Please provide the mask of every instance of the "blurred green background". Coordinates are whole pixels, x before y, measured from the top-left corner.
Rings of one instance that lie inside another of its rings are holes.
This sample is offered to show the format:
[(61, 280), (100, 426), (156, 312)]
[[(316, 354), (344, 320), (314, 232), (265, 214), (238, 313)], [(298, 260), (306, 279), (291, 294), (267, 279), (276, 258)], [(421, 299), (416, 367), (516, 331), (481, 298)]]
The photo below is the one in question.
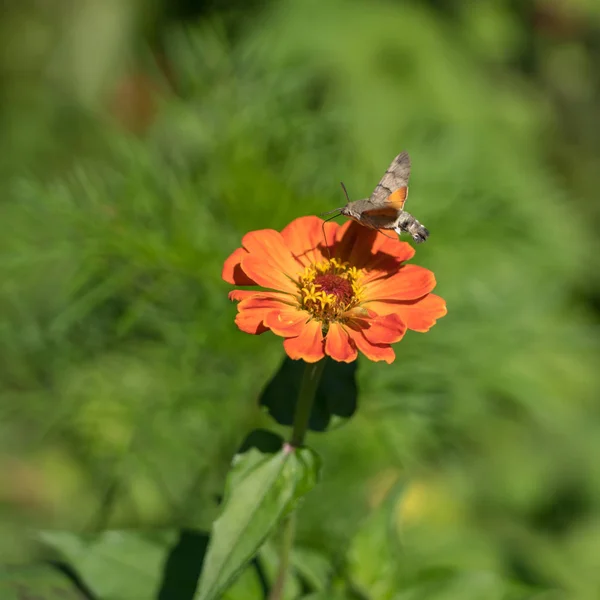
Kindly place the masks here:
[[(340, 597), (380, 600), (524, 598), (582, 600), (600, 598), (600, 411), (599, 399), (600, 225), (600, 6), (595, 0), (359, 1), (29, 0), (0, 7), (0, 562), (15, 570), (48, 558), (35, 531), (55, 529), (89, 533), (111, 528), (210, 528), (230, 460), (246, 433), (257, 426), (284, 432), (258, 409), (257, 398), (283, 357), (280, 338), (247, 336), (234, 327), (235, 308), (220, 277), (222, 263), (248, 229), (283, 228), (292, 218), (323, 212), (344, 203), (338, 182), (343, 179), (353, 199), (368, 195), (395, 153), (408, 149), (413, 163), (409, 209), (432, 231), (429, 241), (418, 248), (414, 262), (433, 270), (450, 312), (427, 334), (409, 333), (398, 346), (394, 365), (361, 362), (359, 411), (344, 427), (308, 436), (324, 460), (323, 479), (301, 508), (297, 544), (324, 557)], [(118, 592), (110, 598), (143, 598)]]

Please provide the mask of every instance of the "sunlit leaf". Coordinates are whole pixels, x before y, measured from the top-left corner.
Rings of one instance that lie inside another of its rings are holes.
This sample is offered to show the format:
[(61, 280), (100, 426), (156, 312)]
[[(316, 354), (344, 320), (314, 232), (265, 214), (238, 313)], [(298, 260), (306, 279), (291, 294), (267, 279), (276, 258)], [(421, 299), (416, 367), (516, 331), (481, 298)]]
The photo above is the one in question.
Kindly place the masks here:
[(236, 455), (228, 478), (222, 512), (214, 524), (209, 547), (203, 568), (197, 600), (206, 600), (218, 598), (220, 594), (254, 555), (268, 535), (274, 530), (282, 517), (293, 509), (300, 498), (310, 490), (316, 482), (319, 470), (319, 459), (313, 451), (307, 448), (292, 450), (285, 447), (275, 454), (265, 454), (252, 447), (246, 453)]

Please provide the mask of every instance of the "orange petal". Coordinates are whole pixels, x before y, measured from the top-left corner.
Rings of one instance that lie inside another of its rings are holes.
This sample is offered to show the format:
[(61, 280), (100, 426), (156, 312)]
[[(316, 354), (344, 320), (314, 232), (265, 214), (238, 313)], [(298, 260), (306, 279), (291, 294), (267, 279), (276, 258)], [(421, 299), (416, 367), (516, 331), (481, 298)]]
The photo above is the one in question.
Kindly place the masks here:
[(237, 248), (225, 261), (222, 272), (222, 278), (228, 283), (236, 285), (256, 285), (256, 283), (245, 274), (241, 267), (241, 259), (249, 253), (243, 248)]
[(257, 284), (267, 288), (283, 291), (293, 294), (298, 292), (298, 288), (292, 279), (282, 272), (275, 262), (266, 257), (257, 257), (252, 255), (248, 255), (242, 258), (242, 268), (245, 273), (254, 280)]
[(240, 290), (236, 289), (229, 292), (228, 296), (229, 300), (234, 301), (240, 301), (247, 298), (256, 296), (257, 292), (253, 290)]
[[(436, 285), (434, 273), (418, 265), (408, 265), (404, 265), (393, 275), (384, 279), (379, 279), (370, 282), (366, 285), (364, 302), (368, 302), (373, 300), (415, 300), (430, 292)], [(378, 311), (373, 306), (373, 310)]]
[(375, 270), (385, 271), (387, 275), (390, 270), (396, 270), (402, 262), (409, 260), (414, 256), (415, 251), (408, 243), (399, 241), (394, 232), (383, 233), (370, 229), (355, 222), (351, 221), (339, 228), (336, 234), (337, 243), (335, 251), (337, 257), (348, 262), (358, 268), (364, 268), (368, 271)]
[(229, 291), (228, 298), (232, 301), (241, 301), (249, 298), (272, 299), (278, 300), (283, 303), (294, 304), (296, 299), (289, 294), (278, 292), (272, 292), (261, 290), (236, 290)]
[(347, 331), (349, 336), (359, 350), (369, 359), (376, 362), (382, 360), (390, 364), (394, 361), (395, 357), (394, 350), (389, 345), (383, 344), (374, 344), (368, 341), (363, 334), (363, 330), (359, 329), (349, 329)]
[(247, 333), (254, 334), (258, 334), (262, 333), (268, 329), (263, 322), (267, 314), (275, 309), (284, 309), (288, 306), (283, 303), (279, 297), (290, 298), (284, 294), (274, 296), (262, 296), (256, 295), (244, 298), (238, 305), (238, 313), (236, 316), (235, 322), (239, 329)]
[(292, 338), (285, 339), (283, 343), (285, 350), (289, 357), (295, 360), (302, 359), (306, 362), (312, 363), (324, 358), (323, 337), (320, 322), (314, 320), (308, 322), (303, 329), (299, 336)]
[[(344, 313), (344, 317), (348, 319), (375, 319), (378, 315), (375, 311), (368, 308), (363, 305), (360, 305), (349, 310)], [(387, 312), (392, 312), (391, 310)]]
[(409, 243), (396, 239), (395, 234), (392, 239), (386, 236), (381, 235), (384, 238), (383, 243), (379, 246), (378, 251), (384, 255), (389, 255), (403, 262), (410, 260), (415, 254), (415, 250)]
[(310, 314), (306, 311), (294, 308), (284, 308), (271, 311), (267, 314), (263, 322), (265, 326), (269, 328), (275, 334), (286, 338), (299, 336), (310, 318)]
[(378, 279), (387, 278), (396, 273), (403, 265), (401, 260), (393, 256), (382, 253), (377, 253), (372, 259), (363, 269), (362, 273), (361, 284), (365, 285)]
[(263, 323), (264, 311), (250, 310), (246, 310), (237, 314), (234, 321), (240, 330), (246, 333), (254, 335), (259, 335), (269, 330)]
[[(298, 263), (293, 257), (282, 236), (279, 232), (271, 229), (266, 229), (249, 232), (242, 239), (242, 246), (255, 258), (268, 261), (271, 264), (279, 271), (295, 279), (301, 269)], [(244, 260), (242, 260), (242, 269), (244, 266)]]
[(255, 292), (254, 295), (248, 296), (238, 303), (238, 310), (241, 311), (251, 309), (265, 309), (265, 314), (275, 308), (285, 310), (289, 308), (290, 304), (290, 296), (286, 294), (273, 292)]
[[(348, 220), (337, 228), (335, 236), (335, 245), (334, 249), (335, 255), (340, 260), (345, 261), (350, 254), (353, 242), (356, 235), (356, 231), (355, 227), (361, 227), (352, 220)], [(352, 228), (349, 234), (348, 232)]]
[(411, 259), (415, 253), (414, 249), (407, 243), (396, 240), (387, 240), (381, 247), (381, 248), (364, 267), (362, 282), (363, 285), (369, 282), (386, 277), (398, 271), (404, 262)]
[(406, 325), (397, 314), (388, 314), (390, 315), (381, 316), (369, 321), (370, 327), (361, 330), (367, 340), (373, 344), (388, 344), (397, 342), (402, 339), (407, 329)]
[(335, 256), (343, 261), (347, 261), (353, 266), (360, 268), (364, 266), (371, 260), (374, 253), (373, 248), (379, 234), (374, 230), (361, 225), (353, 221), (349, 221), (337, 229), (336, 236)]
[(396, 302), (388, 302), (382, 301), (370, 302), (368, 306), (373, 308), (378, 314), (385, 314), (394, 313), (398, 315), (406, 325), (408, 329), (421, 332), (427, 332), (436, 322), (436, 320), (447, 314), (446, 303), (442, 298), (434, 294), (429, 294), (414, 301)]
[(331, 323), (325, 339), (325, 353), (338, 362), (351, 362), (357, 359), (358, 353), (356, 347), (349, 337), (344, 327), (337, 323)]
[[(281, 234), (287, 246), (298, 261), (305, 266), (312, 264), (318, 263), (329, 257), (326, 249), (326, 245), (333, 247), (336, 231), (339, 227), (338, 223), (329, 222), (325, 223), (320, 218), (313, 216), (307, 216), (295, 219), (282, 230)], [(323, 231), (323, 226), (325, 229), (325, 237)]]

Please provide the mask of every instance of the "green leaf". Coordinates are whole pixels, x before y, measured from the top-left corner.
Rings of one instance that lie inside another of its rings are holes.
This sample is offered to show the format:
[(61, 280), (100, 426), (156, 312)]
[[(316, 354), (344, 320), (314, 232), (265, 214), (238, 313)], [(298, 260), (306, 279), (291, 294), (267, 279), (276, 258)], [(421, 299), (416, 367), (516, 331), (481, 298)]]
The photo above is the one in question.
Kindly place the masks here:
[[(309, 422), (309, 429), (315, 431), (324, 431), (341, 420), (347, 420), (355, 413), (357, 405), (358, 391), (356, 380), (357, 361), (350, 363), (342, 363), (327, 359), (317, 390)], [(302, 361), (295, 361), (286, 356), (278, 371), (264, 389), (260, 398), (260, 405), (266, 407), (271, 417), (281, 425), (292, 426), (298, 393), (306, 364)]]
[(284, 443), (284, 439), (280, 436), (270, 431), (262, 429), (256, 429), (249, 433), (239, 448), (237, 453), (240, 454), (247, 452), (250, 448), (255, 448), (264, 453), (273, 454), (278, 452), (282, 447)]
[(46, 531), (39, 534), (42, 541), (57, 550), (72, 567), (94, 595), (103, 600), (137, 600), (157, 597), (165, 563), (166, 556), (176, 537), (176, 531), (163, 532), (151, 535), (138, 532), (112, 530), (96, 535), (81, 536), (74, 533), (57, 531)]
[(264, 600), (266, 593), (258, 571), (255, 564), (253, 562), (249, 567), (244, 570), (241, 574), (223, 594), (221, 600)]
[[(394, 596), (393, 600), (478, 600), (482, 598), (489, 600), (530, 600), (537, 597), (541, 600), (544, 596), (538, 595), (532, 590), (505, 580), (499, 574), (483, 571), (473, 571), (471, 572), (457, 572), (453, 574), (449, 572), (445, 576), (429, 579), (424, 577), (422, 582), (412, 585)], [(548, 600), (552, 597), (547, 595)]]
[(394, 526), (394, 508), (405, 489), (405, 485), (401, 482), (395, 486), (385, 499), (384, 503), (371, 514), (363, 524), (353, 540), (348, 555), (348, 570), (351, 576), (353, 584), (368, 597), (380, 600), (388, 600), (392, 598), (396, 585), (396, 579), (398, 574), (399, 554), (399, 541)]
[(188, 600), (194, 597), (209, 539), (208, 534), (199, 531), (187, 530), (182, 530), (177, 544), (173, 546), (165, 563), (161, 586), (158, 596), (158, 600)]
[(292, 553), (292, 564), (295, 570), (298, 574), (306, 583), (309, 588), (315, 591), (325, 591), (331, 579), (333, 571), (330, 559), (323, 554), (313, 549), (301, 547), (295, 547)]
[(321, 591), (323, 592), (312, 593), (308, 595), (302, 597), (302, 600), (355, 600), (360, 597), (354, 595), (350, 595), (342, 591)]
[(22, 567), (10, 567), (0, 568), (0, 599), (9, 600), (87, 600), (88, 596), (82, 591), (77, 586), (72, 580), (58, 569), (49, 565), (34, 565)]
[(309, 448), (293, 449), (285, 447), (275, 454), (265, 454), (253, 447), (245, 453), (236, 455), (227, 481), (222, 515), (214, 522), (211, 539), (203, 568), (197, 600), (206, 600), (217, 598), (258, 550), (268, 535), (273, 532), (282, 517), (294, 509), (299, 499), (311, 489), (317, 481), (320, 464), (318, 456)]

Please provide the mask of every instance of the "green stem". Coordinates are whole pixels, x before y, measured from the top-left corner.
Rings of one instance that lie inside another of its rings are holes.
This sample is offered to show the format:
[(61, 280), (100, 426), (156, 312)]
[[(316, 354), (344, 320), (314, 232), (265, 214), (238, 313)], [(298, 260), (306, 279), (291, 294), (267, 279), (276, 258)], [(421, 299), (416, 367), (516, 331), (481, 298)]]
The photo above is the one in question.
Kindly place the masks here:
[(286, 519), (283, 525), (282, 532), (280, 560), (277, 577), (274, 583), (269, 596), (269, 600), (281, 600), (283, 596), (287, 574), (288, 572), (295, 531), (296, 513), (294, 510)]
[[(327, 359), (323, 359), (315, 363), (307, 363), (301, 384), (294, 416), (293, 428), (290, 443), (291, 449), (302, 446), (307, 429), (316, 391)], [(269, 595), (269, 600), (281, 600), (283, 597), (295, 532), (296, 520), (296, 514), (294, 510), (286, 519), (282, 527), (280, 562), (276, 579)]]
[(293, 428), (290, 445), (294, 447), (299, 447), (303, 445), (305, 434), (307, 430), (311, 411), (314, 401), (316, 391), (327, 359), (323, 359), (315, 363), (306, 363), (305, 370), (300, 389), (294, 417)]

